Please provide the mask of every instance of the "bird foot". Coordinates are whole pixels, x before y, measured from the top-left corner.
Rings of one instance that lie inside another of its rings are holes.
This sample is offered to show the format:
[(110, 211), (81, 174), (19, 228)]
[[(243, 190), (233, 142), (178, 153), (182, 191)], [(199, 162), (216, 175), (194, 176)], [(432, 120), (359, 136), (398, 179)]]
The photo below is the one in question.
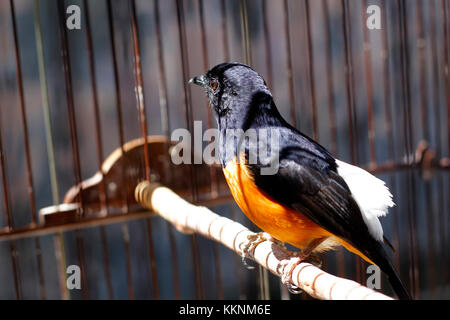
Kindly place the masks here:
[(250, 270), (254, 269), (255, 267), (248, 264), (246, 259), (251, 256), (254, 256), (254, 252), (257, 246), (261, 243), (265, 241), (269, 241), (273, 242), (282, 247), (285, 248), (284, 243), (274, 238), (269, 234), (265, 232), (259, 232), (259, 233), (247, 236), (247, 242), (242, 243), (240, 247), (241, 251), (241, 256), (242, 262), (245, 267)]
[(308, 262), (318, 267), (322, 265), (320, 258), (315, 254), (310, 253), (305, 255), (303, 252), (294, 252), (285, 250), (285, 254), (286, 252), (290, 257), (281, 261), (278, 266), (278, 271), (281, 275), (281, 282), (287, 287), (288, 291), (292, 294), (299, 294), (303, 291), (300, 288), (292, 283), (292, 275), (294, 270), (300, 263), (304, 262)]
[(293, 271), (297, 265), (304, 261), (300, 253), (296, 252), (290, 252), (291, 257), (288, 258), (281, 261), (278, 266), (278, 270), (281, 275), (281, 280), (282, 284), (286, 286), (289, 292), (293, 294), (299, 294), (303, 291), (301, 289), (292, 283), (292, 275)]

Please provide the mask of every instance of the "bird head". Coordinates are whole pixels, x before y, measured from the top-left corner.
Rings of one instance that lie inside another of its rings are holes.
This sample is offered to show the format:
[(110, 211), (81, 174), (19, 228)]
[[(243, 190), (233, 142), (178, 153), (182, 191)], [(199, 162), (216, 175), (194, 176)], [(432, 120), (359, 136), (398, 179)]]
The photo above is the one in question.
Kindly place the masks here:
[(272, 96), (264, 80), (260, 75), (247, 65), (239, 63), (222, 63), (214, 67), (202, 75), (193, 78), (188, 82), (201, 86), (205, 90), (211, 106), (215, 111), (218, 117), (243, 116), (243, 112), (248, 111), (249, 106), (254, 102), (255, 97), (267, 96), (271, 98)]

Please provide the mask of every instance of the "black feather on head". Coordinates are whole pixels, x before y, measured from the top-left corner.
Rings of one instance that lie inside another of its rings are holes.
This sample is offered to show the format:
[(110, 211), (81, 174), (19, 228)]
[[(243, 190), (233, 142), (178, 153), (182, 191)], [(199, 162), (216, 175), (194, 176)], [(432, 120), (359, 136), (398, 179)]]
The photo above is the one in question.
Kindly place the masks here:
[(250, 67), (242, 63), (230, 62), (219, 64), (212, 68), (203, 75), (192, 78), (189, 82), (202, 86), (205, 90), (210, 102), (211, 107), (215, 110), (218, 117), (224, 117), (233, 110), (240, 113), (242, 108), (246, 108), (251, 102), (254, 94), (259, 94), (264, 93), (271, 97), (271, 94), (267, 87), (266, 83), (260, 75)]

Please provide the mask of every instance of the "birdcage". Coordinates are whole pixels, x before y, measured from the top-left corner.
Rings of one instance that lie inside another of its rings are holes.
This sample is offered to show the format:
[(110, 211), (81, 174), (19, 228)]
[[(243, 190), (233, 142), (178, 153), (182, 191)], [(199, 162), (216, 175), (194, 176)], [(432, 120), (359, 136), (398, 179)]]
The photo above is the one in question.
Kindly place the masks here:
[[(219, 167), (203, 163), (178, 166), (170, 162), (171, 132), (180, 127), (194, 133), (194, 121), (201, 121), (200, 132), (217, 126), (202, 91), (188, 85), (188, 79), (223, 61), (240, 61), (251, 66), (266, 79), (281, 113), (290, 123), (329, 149), (337, 158), (362, 167), (386, 181), (397, 204), (381, 222), (395, 249), (391, 258), (415, 299), (450, 298), (449, 257), (450, 114), (448, 1), (261, 0), (77, 1), (10, 0), (0, 2), (0, 166), (1, 170), (0, 233), (0, 299), (309, 299), (308, 294), (292, 295), (277, 278), (262, 268), (246, 270), (240, 256), (218, 243), (197, 234), (181, 234), (170, 223), (138, 204), (133, 196), (136, 185), (145, 180), (163, 184), (193, 204), (202, 205), (257, 232), (232, 199)], [(368, 264), (356, 256), (340, 249), (320, 255), (323, 271), (366, 284)], [(81, 282), (70, 287), (70, 277), (78, 270)], [(386, 279), (382, 278), (381, 292), (392, 295)]]

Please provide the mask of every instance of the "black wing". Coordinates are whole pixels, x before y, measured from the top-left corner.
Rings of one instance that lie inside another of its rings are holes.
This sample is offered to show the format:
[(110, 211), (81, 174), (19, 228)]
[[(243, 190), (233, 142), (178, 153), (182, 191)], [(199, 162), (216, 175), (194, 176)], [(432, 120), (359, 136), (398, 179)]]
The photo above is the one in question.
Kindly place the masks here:
[(288, 146), (283, 148), (280, 154), (278, 173), (271, 175), (261, 175), (261, 166), (248, 164), (255, 183), (259, 188), (274, 200), (286, 206), (297, 210), (314, 222), (328, 231), (349, 243), (359, 250), (364, 253), (364, 249), (361, 245), (368, 242), (376, 241), (370, 235), (359, 208), (352, 196), (348, 187), (342, 177), (337, 174), (335, 161), (328, 153), (323, 151), (319, 145), (315, 146), (310, 140), (305, 139), (301, 141), (291, 141)]

